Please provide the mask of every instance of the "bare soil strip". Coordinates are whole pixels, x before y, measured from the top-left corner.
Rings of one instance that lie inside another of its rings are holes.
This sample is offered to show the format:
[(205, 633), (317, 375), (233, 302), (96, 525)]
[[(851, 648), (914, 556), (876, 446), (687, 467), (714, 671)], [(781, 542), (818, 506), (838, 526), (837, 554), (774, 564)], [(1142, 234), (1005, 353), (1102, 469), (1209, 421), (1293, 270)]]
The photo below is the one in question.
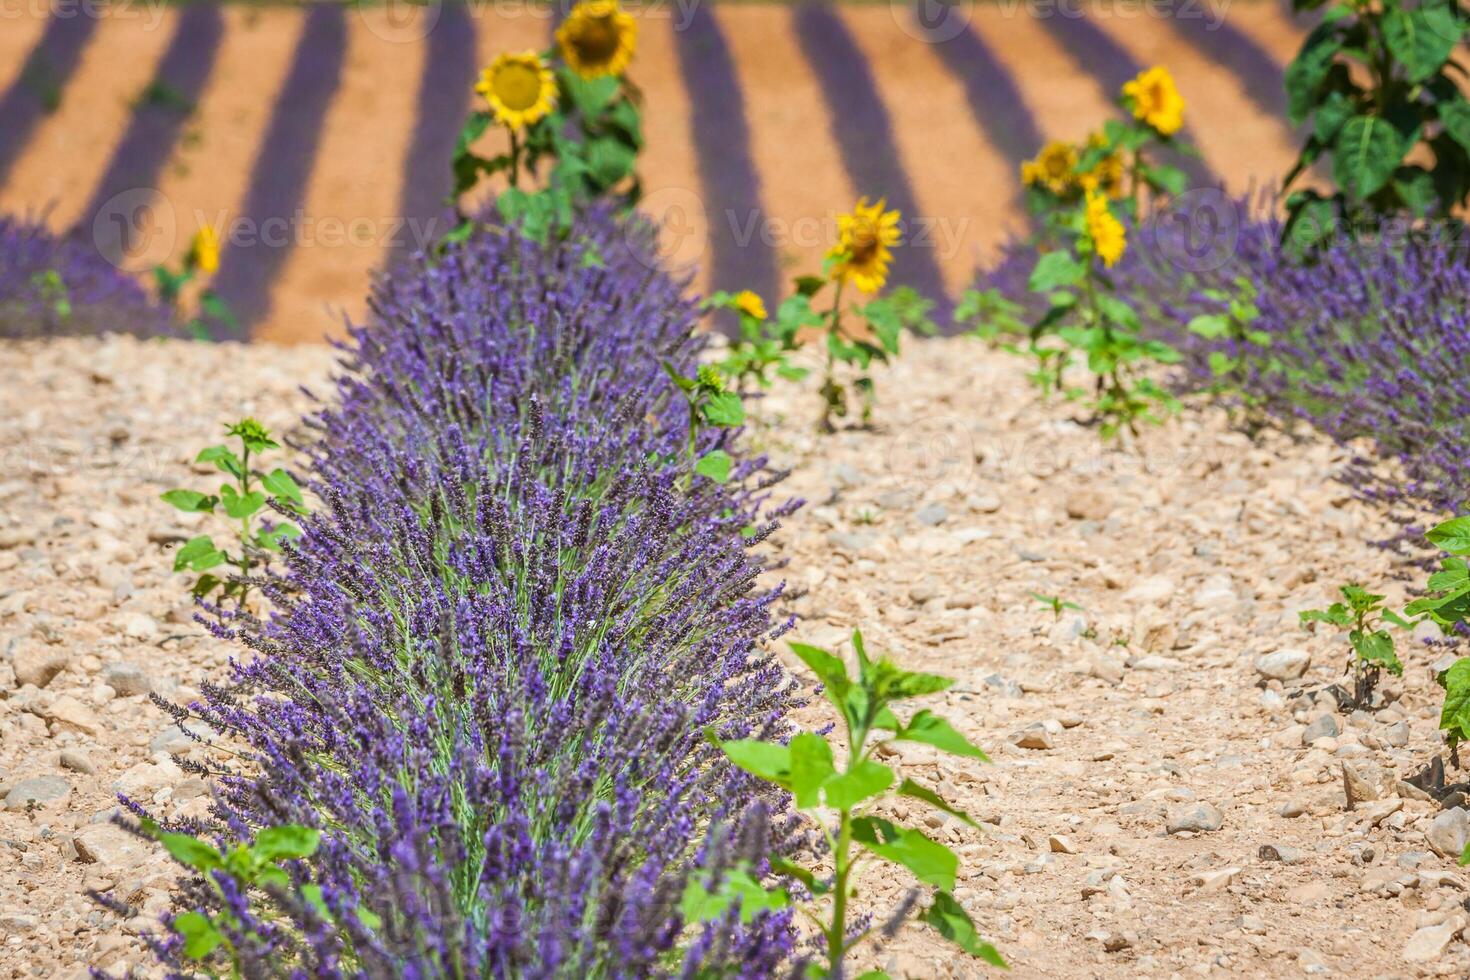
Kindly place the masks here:
[(0, 190), (0, 210), (14, 212), (50, 207), (50, 224), (59, 229), (68, 229), (81, 217), (102, 176), (106, 164), (133, 114), (132, 104), (155, 75), (158, 61), (170, 38), (176, 16), (172, 13), (156, 22), (143, 17), (128, 16), (103, 9), (95, 32), (66, 88), (60, 105), (36, 130)]
[(765, 243), (776, 251), (783, 276), (782, 295), (792, 274), (819, 269), (823, 254), (834, 243), (836, 214), (851, 207), (856, 195), (832, 135), (819, 80), (797, 44), (790, 11), (729, 4), (716, 9), (733, 54), (750, 121), (753, 160), (762, 178), (762, 197), (765, 203)]
[[(318, 5), (305, 12), (303, 28), (256, 157), (239, 222), (222, 253), (220, 271), (213, 285), (238, 321), (233, 328), (248, 338), (257, 324), (269, 315), (277, 298), (272, 291), (287, 260), (302, 238), (303, 202), (313, 169), (318, 164), (324, 121), (338, 92), (348, 43), (345, 9)], [(301, 335), (316, 340), (320, 335), (309, 329)]]
[(4, 182), (11, 168), (30, 138), (34, 129), (54, 107), (51, 101), (65, 98), (65, 87), (96, 27), (96, 20), (87, 17), (49, 18), (34, 15), (28, 18), (9, 18), (0, 41), (0, 93), (0, 130), (6, 134), (6, 140), (0, 143), (0, 185)]
[(934, 45), (915, 37), (894, 21), (899, 12), (886, 7), (846, 7), (841, 14), (874, 71), (877, 87), (892, 122), (902, 164), (913, 185), (918, 211), (906, 217), (909, 231), (905, 247), (928, 250), (940, 266), (947, 294), (956, 295), (971, 283), (978, 261), (1002, 235), (1025, 230), (1028, 218), (1015, 197), (1004, 191), (1015, 184), (1016, 174), (1010, 162), (962, 108), (967, 104), (965, 88), (943, 63)]
[[(399, 218), (403, 153), (412, 135), (425, 47), (416, 36), (409, 42), (395, 32), (398, 14), (389, 8), (360, 8), (348, 20), (347, 51), (337, 91), (323, 122), (316, 159), (302, 202), (304, 217), (295, 230), (297, 239), (273, 289), (275, 299), (270, 316), (255, 327), (254, 339), (273, 341), (338, 333), (344, 312), (359, 320), (365, 311), (364, 285), (379, 270), (397, 243), (414, 233)], [(321, 297), (334, 297), (330, 308)]]

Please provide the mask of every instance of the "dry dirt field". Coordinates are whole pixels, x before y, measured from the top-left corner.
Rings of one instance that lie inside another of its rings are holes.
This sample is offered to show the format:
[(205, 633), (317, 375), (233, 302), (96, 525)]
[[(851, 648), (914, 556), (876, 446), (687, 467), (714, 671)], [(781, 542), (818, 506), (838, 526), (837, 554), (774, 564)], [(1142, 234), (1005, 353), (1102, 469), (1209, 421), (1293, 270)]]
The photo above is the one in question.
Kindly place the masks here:
[[(838, 646), (854, 627), (907, 664), (959, 678), (942, 711), (994, 757), (987, 767), (905, 751), (902, 762), (984, 823), (983, 833), (940, 820), (929, 829), (962, 853), (961, 899), (1023, 977), (1466, 975), (1464, 877), (1452, 859), (1470, 833), (1464, 809), (1443, 812), (1402, 780), (1440, 749), (1429, 653), (1411, 648), (1390, 705), (1374, 714), (1342, 715), (1321, 688), (1338, 678), (1344, 651), (1336, 638), (1303, 631), (1295, 617), (1346, 577), (1389, 581), (1389, 559), (1363, 542), (1384, 530), (1380, 518), (1332, 481), (1342, 452), (1316, 438), (1269, 435), (1253, 445), (1212, 408), (1192, 410), (1120, 451), (1106, 451), (1065, 405), (1038, 401), (1017, 359), (964, 338), (916, 345), (878, 379), (878, 428), (815, 436), (816, 392), (796, 387), (760, 402), (753, 440), (795, 471), (787, 489), (809, 501), (773, 542), (790, 560), (802, 640)], [(120, 973), (148, 962), (136, 936), (166, 904), (171, 865), (106, 822), (122, 790), (170, 815), (202, 811), (209, 788), (173, 764), (169, 753), (201, 753), (145, 698), (150, 690), (184, 701), (237, 652), (197, 627), (168, 552), (193, 529), (156, 499), (159, 491), (195, 481), (187, 450), (217, 436), (221, 400), (285, 429), (310, 406), (297, 390), (331, 371), (325, 347), (220, 346), (113, 339), (0, 345), (0, 800), (0, 977), (83, 977), (88, 964)], [(913, 930), (884, 958), (897, 977), (976, 976)], [(91, 905), (83, 890), (100, 889), (137, 909), (125, 922)], [(870, 880), (860, 901), (879, 911), (897, 895), (892, 880)], [(1029, 593), (1057, 594), (1083, 608), (1054, 616)]]

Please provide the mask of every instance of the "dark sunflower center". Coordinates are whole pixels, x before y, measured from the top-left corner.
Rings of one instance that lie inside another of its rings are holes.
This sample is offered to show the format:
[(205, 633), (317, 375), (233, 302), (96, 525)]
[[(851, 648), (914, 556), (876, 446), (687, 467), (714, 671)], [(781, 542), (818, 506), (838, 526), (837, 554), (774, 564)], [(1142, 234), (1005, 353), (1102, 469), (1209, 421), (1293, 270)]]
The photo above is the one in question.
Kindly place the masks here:
[(876, 232), (870, 227), (864, 226), (856, 229), (852, 236), (851, 261), (854, 265), (864, 265), (871, 261), (878, 251), (879, 241)]
[(569, 40), (581, 60), (588, 64), (601, 64), (610, 61), (617, 52), (619, 45), (619, 36), (616, 28), (609, 17), (597, 17), (584, 22)]

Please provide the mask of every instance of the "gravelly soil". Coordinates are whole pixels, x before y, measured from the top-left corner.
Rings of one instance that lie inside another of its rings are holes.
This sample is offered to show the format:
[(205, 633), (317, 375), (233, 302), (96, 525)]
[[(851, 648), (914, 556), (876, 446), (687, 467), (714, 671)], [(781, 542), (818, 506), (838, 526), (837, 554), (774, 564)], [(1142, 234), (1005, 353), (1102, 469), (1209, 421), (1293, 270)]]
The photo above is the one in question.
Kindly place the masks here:
[[(895, 762), (981, 819), (983, 833), (944, 819), (928, 825), (964, 855), (960, 898), (1023, 976), (1163, 976), (1230, 971), (1249, 976), (1465, 974), (1463, 874), (1425, 838), (1438, 807), (1399, 782), (1439, 750), (1430, 653), (1405, 636), (1406, 674), (1377, 713), (1343, 716), (1319, 689), (1338, 678), (1343, 644), (1299, 628), (1295, 611), (1325, 602), (1338, 581), (1386, 582), (1401, 596), (1389, 558), (1363, 542), (1386, 532), (1386, 521), (1331, 480), (1343, 454), (1323, 442), (1272, 435), (1253, 445), (1213, 409), (1193, 410), (1121, 451), (1105, 451), (1065, 404), (1039, 403), (1016, 360), (967, 340), (919, 343), (879, 380), (878, 429), (816, 437), (814, 390), (784, 390), (761, 402), (755, 441), (794, 471), (788, 488), (810, 502), (775, 539), (799, 587), (800, 639), (837, 646), (859, 625), (873, 647), (960, 681), (934, 704), (994, 755), (993, 765), (956, 764), (907, 749)], [(191, 748), (143, 696), (148, 686), (182, 700), (233, 653), (193, 624), (181, 581), (169, 572), (168, 548), (194, 529), (155, 499), (161, 490), (206, 479), (187, 462), (225, 420), (248, 412), (286, 428), (308, 405), (295, 388), (328, 372), (332, 354), (322, 348), (219, 347), (112, 340), (0, 346), (0, 794), (22, 808), (0, 810), (0, 976), (81, 976), (87, 963), (118, 971), (147, 961), (134, 938), (165, 905), (170, 866), (107, 826), (113, 792), (123, 788), (169, 813), (202, 811), (209, 788), (168, 761), (168, 751)], [(979, 976), (923, 929), (912, 929), (880, 958), (897, 976)], [(1311, 657), (1302, 680), (1266, 680), (1256, 658), (1293, 649)], [(902, 893), (900, 875), (872, 874), (861, 903), (879, 914)], [(84, 887), (104, 888), (139, 910), (124, 923), (88, 903)], [(1345, 761), (1385, 798), (1345, 808)], [(1439, 818), (1434, 840), (1448, 851), (1470, 831), (1460, 810)], [(62, 795), (27, 812), (15, 787), (37, 776)], [(1083, 607), (1054, 618), (1029, 592), (1056, 594)], [(1219, 829), (1169, 832), (1170, 824), (1219, 816)]]

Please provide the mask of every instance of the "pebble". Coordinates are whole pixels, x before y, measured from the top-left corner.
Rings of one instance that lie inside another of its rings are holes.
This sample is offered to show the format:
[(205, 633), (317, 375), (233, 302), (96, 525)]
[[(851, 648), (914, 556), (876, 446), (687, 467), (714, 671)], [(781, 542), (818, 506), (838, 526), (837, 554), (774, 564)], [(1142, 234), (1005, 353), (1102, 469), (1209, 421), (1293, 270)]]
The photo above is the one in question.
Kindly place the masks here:
[(38, 805), (43, 805), (64, 799), (71, 794), (71, 784), (66, 780), (58, 776), (46, 775), (21, 780), (13, 785), (5, 797), (5, 809), (11, 811), (25, 810), (33, 802)]
[(1463, 807), (1454, 807), (1441, 812), (1434, 817), (1425, 833), (1425, 837), (1433, 850), (1442, 856), (1458, 860), (1470, 839), (1470, 814)]
[(1051, 835), (1048, 839), (1048, 847), (1052, 852), (1073, 855), (1079, 852), (1069, 837), (1062, 835)]
[(1264, 678), (1283, 681), (1295, 680), (1301, 678), (1309, 667), (1311, 658), (1308, 652), (1298, 649), (1284, 649), (1257, 657), (1255, 664), (1256, 671)]
[(1319, 716), (1307, 725), (1301, 736), (1301, 744), (1309, 746), (1318, 739), (1335, 737), (1341, 732), (1334, 716), (1330, 714), (1324, 714)]
[(1054, 741), (1051, 733), (1041, 722), (1011, 733), (1009, 737), (1010, 742), (1020, 748), (1042, 750), (1048, 750), (1054, 748)]
[(934, 527), (944, 523), (949, 517), (947, 508), (943, 504), (934, 503), (925, 506), (917, 511), (914, 515), (916, 521), (922, 525)]
[(1465, 927), (1466, 921), (1463, 916), (1457, 915), (1441, 924), (1420, 928), (1414, 933), (1404, 947), (1402, 955), (1405, 960), (1411, 962), (1428, 962), (1441, 956), (1456, 934)]
[(42, 716), (52, 723), (53, 729), (61, 731), (70, 730), (94, 736), (99, 734), (102, 729), (100, 720), (92, 709), (70, 694), (58, 697), (47, 707), (41, 709)]
[(1106, 519), (1112, 512), (1114, 508), (1113, 500), (1110, 496), (1095, 489), (1080, 489), (1068, 494), (1065, 503), (1065, 509), (1069, 518), (1076, 520), (1086, 520), (1101, 521)]
[(1301, 863), (1305, 856), (1304, 852), (1298, 848), (1280, 844), (1268, 843), (1260, 846), (1258, 850), (1258, 858), (1263, 861), (1270, 862), (1277, 862), (1289, 865)]
[(1391, 781), (1383, 768), (1376, 763), (1365, 759), (1357, 759), (1343, 762), (1341, 768), (1348, 810), (1354, 810), (1358, 804), (1380, 800), (1391, 792)]
[(110, 822), (89, 825), (78, 832), (72, 841), (79, 862), (101, 865), (104, 873), (129, 870), (140, 865), (159, 852), (158, 846), (139, 837)]
[(95, 774), (96, 768), (90, 758), (86, 753), (74, 750), (62, 750), (59, 755), (59, 762), (62, 767), (73, 771), (85, 774)]
[(1217, 831), (1223, 825), (1223, 813), (1212, 804), (1202, 802), (1175, 806), (1169, 808), (1166, 815), (1166, 829), (1169, 834), (1188, 832), (1200, 833)]
[(105, 666), (102, 673), (102, 681), (112, 688), (121, 697), (148, 694), (153, 688), (152, 681), (141, 667), (128, 663), (116, 663)]
[(14, 653), (11, 664), (17, 687), (32, 684), (39, 688), (44, 688), (62, 671), (68, 666), (69, 658), (64, 649), (33, 643), (22, 644)]

